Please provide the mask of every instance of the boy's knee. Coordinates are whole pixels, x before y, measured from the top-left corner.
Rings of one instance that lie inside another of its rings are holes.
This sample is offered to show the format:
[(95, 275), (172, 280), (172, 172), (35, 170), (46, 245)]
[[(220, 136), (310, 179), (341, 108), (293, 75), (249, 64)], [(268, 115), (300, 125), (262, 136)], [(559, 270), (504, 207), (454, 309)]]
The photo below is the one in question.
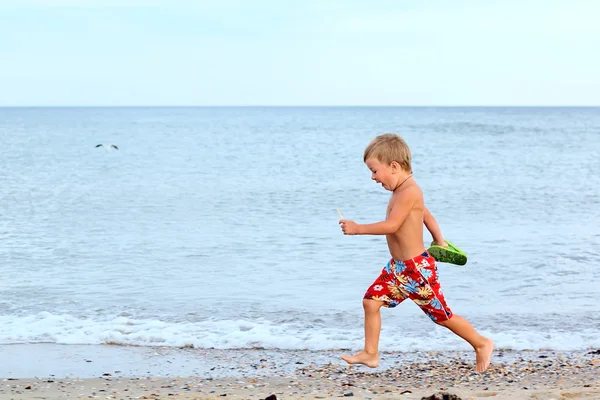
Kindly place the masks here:
[(383, 302), (371, 299), (363, 299), (363, 308), (368, 311), (377, 311), (383, 304)]

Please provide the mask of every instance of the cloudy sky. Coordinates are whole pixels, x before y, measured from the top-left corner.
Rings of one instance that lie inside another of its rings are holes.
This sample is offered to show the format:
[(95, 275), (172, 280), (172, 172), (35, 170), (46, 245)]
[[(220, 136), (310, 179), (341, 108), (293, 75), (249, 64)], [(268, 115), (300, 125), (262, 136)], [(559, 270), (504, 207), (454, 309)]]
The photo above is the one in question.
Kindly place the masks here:
[(600, 105), (600, 0), (260, 0), (1, 0), (0, 5), (0, 105), (415, 105)]

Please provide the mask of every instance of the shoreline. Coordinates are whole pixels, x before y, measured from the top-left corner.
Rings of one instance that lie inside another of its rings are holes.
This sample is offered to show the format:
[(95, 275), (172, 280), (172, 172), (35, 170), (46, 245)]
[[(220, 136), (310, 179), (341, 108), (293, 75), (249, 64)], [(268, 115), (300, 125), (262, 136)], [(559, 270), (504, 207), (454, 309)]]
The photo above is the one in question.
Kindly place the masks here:
[[(292, 373), (306, 365), (331, 365), (348, 366), (341, 358), (341, 354), (353, 354), (357, 349), (311, 350), (291, 350), (256, 348), (224, 349), (183, 347), (131, 346), (106, 344), (96, 345), (77, 345), (46, 343), (31, 344), (11, 344), (1, 345), (0, 379), (14, 378), (59, 377), (96, 378), (107, 372), (120, 371), (117, 375), (131, 377), (154, 376), (168, 377), (173, 376), (202, 376), (213, 379), (246, 376), (259, 376), (276, 373), (282, 375)], [(404, 364), (412, 364), (434, 360), (445, 362), (460, 362), (470, 364), (474, 367), (475, 356), (473, 351), (441, 350), (437, 351), (416, 351), (408, 352), (380, 351), (380, 366), (372, 371), (392, 369)], [(600, 359), (600, 348), (591, 348), (584, 350), (528, 350), (494, 349), (492, 364), (497, 363), (505, 364), (520, 361), (532, 361), (544, 359)]]
[[(470, 352), (382, 353), (381, 366), (375, 369), (358, 366), (348, 367), (339, 357), (343, 351), (289, 351), (254, 349), (232, 350), (178, 348), (142, 348), (105, 345), (91, 346), (60, 345), (5, 345), (1, 350), (3, 355), (0, 370), (0, 400), (17, 399), (55, 399), (78, 398), (125, 399), (220, 399), (224, 398), (261, 399), (274, 395), (279, 399), (301, 399), (351, 397), (359, 399), (388, 399), (397, 398), (413, 400), (444, 392), (455, 394), (461, 399), (600, 399), (600, 350), (570, 351), (495, 351), (489, 370), (481, 374), (474, 373), (474, 355)], [(31, 371), (29, 376), (15, 374), (26, 370)]]

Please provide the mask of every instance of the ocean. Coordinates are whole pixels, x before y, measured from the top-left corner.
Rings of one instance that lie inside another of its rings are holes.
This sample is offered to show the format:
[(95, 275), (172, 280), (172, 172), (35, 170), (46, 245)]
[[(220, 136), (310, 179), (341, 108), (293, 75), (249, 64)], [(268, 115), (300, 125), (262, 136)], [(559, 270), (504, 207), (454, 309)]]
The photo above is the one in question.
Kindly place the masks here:
[[(382, 236), (344, 236), (339, 228), (336, 207), (347, 218), (362, 223), (382, 221), (390, 194), (372, 181), (361, 156), (365, 147), (376, 134), (392, 131), (403, 136), (412, 149), (414, 176), (424, 191), (426, 204), (438, 221), (445, 237), (468, 253), (466, 266), (439, 264), (440, 282), (452, 311), (469, 319), (481, 333), (495, 340), (498, 349), (580, 350), (600, 347), (600, 108), (235, 107), (122, 108), (0, 108), (0, 345), (51, 343), (67, 345), (121, 345), (240, 349), (323, 350), (360, 349), (363, 342), (362, 295), (390, 258)], [(408, 300), (394, 309), (382, 309), (382, 351), (469, 350), (469, 345), (432, 321)], [(94, 146), (116, 144), (119, 150)]]

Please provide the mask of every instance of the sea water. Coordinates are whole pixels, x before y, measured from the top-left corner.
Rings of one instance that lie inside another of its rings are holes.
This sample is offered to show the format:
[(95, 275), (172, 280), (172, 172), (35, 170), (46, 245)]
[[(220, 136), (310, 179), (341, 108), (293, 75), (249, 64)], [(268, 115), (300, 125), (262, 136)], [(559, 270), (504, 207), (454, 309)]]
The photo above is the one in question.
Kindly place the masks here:
[[(0, 108), (0, 344), (32, 343), (137, 345), (231, 349), (248, 348), (328, 350), (363, 346), (362, 295), (390, 258), (383, 236), (343, 236), (336, 208), (347, 218), (365, 224), (383, 220), (390, 193), (372, 181), (362, 158), (364, 148), (375, 135), (391, 131), (403, 136), (412, 149), (414, 177), (423, 189), (426, 204), (438, 221), (445, 237), (468, 253), (467, 265), (438, 264), (440, 279), (449, 307), (495, 341), (498, 348), (576, 350), (600, 346), (600, 108), (214, 107), (197, 108)], [(396, 351), (469, 349), (467, 344), (432, 322), (414, 303), (407, 301), (394, 309), (383, 309), (382, 349)], [(94, 146), (116, 144), (119, 150)]]

